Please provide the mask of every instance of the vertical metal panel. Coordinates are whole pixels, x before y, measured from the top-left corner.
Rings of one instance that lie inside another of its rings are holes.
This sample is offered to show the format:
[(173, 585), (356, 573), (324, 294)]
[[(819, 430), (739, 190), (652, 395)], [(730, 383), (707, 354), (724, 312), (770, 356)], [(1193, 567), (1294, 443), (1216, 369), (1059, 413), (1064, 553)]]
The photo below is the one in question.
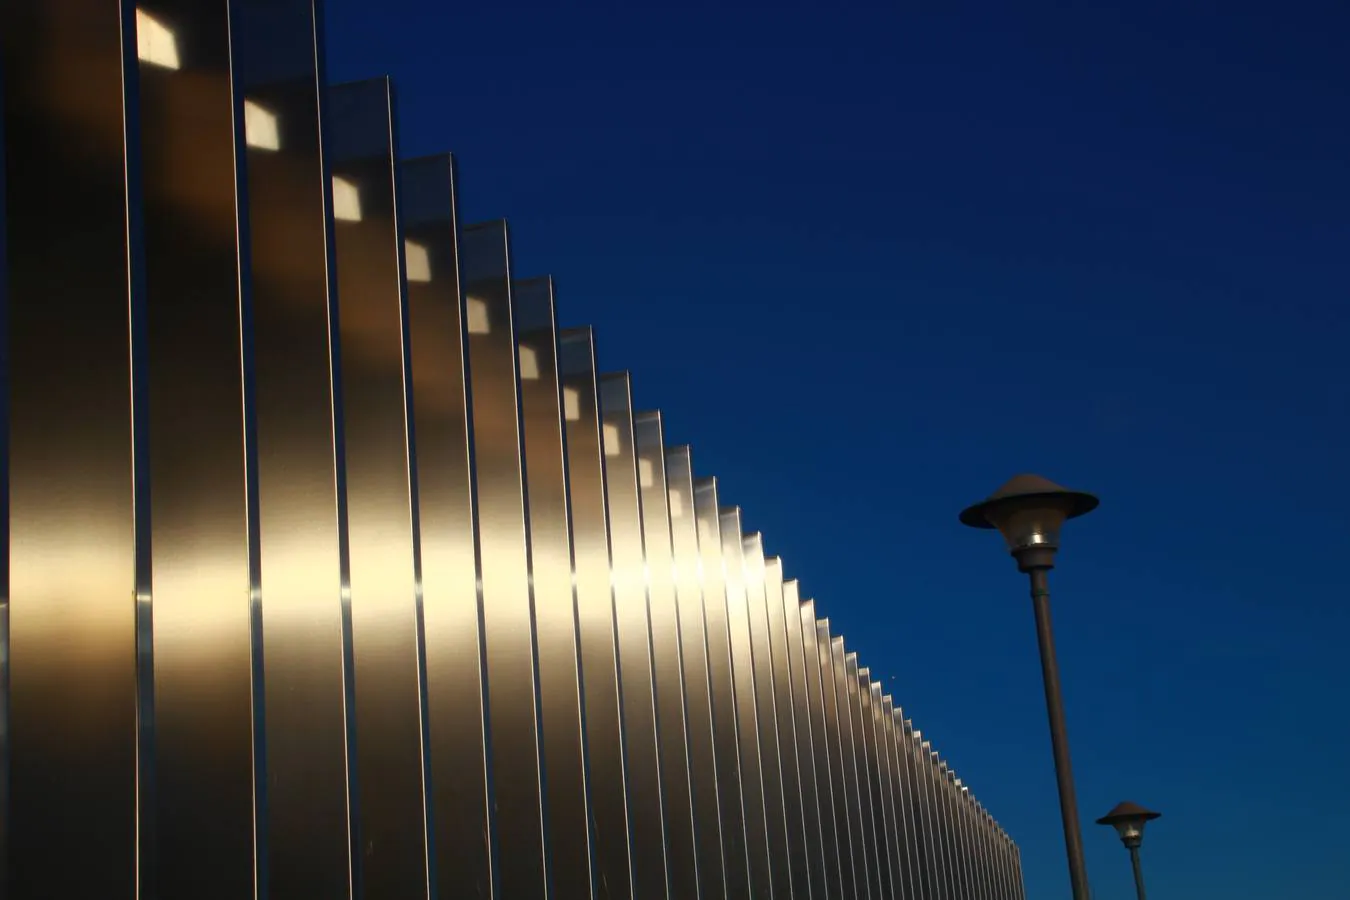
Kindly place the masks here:
[(514, 282), (515, 321), (520, 367), (529, 525), (542, 724), (546, 820), (552, 893), (561, 898), (592, 896), (589, 816), (582, 725), (576, 613), (572, 580), (571, 547), (557, 354), (554, 288), (549, 277)]
[(816, 626), (821, 669), (826, 731), (829, 749), (843, 897), (854, 898), (865, 892), (865, 887), (859, 888), (856, 848), (860, 838), (860, 827), (856, 820), (856, 779), (850, 789), (850, 771), (851, 750), (846, 743), (846, 734), (841, 725), (841, 709), (843, 714), (843, 722), (847, 723), (847, 704), (838, 702), (843, 680), (836, 678), (835, 652), (839, 654), (839, 670), (843, 667), (842, 637), (836, 641), (829, 632), (828, 619), (821, 619)]
[(154, 626), (154, 794), (141, 826), (155, 830), (153, 863), (141, 869), (141, 895), (236, 898), (251, 895), (254, 887), (253, 728), (249, 543), (244, 434), (236, 142), (237, 115), (232, 94), (228, 5), (162, 0), (138, 24), (142, 40), (155, 28), (173, 39), (175, 66), (143, 61), (139, 74), (148, 395), (149, 515)]
[(861, 831), (866, 858), (865, 869), (869, 895), (875, 900), (884, 896), (879, 881), (878, 840), (872, 798), (872, 781), (864, 724), (866, 720), (862, 704), (858, 661), (856, 652), (848, 652), (845, 658), (845, 678), (859, 795), (859, 807), (861, 822)]
[(629, 812), (621, 717), (614, 599), (610, 573), (608, 529), (593, 338), (589, 329), (573, 329), (560, 332), (559, 350), (573, 533), (573, 565), (578, 615), (588, 768), (590, 776), (597, 897), (633, 899), (629, 833)]
[[(129, 305), (143, 301), (138, 224), (127, 213), (139, 187), (127, 182), (140, 162), (127, 147), (137, 136), (134, 108), (124, 133), (124, 90), (136, 90), (134, 11), (118, 3), (89, 4), (65, 0), (18, 0), (0, 11), (0, 86), (9, 141), (6, 147), (7, 328), (8, 480), (9, 722), (8, 897), (133, 897), (137, 879), (138, 648), (138, 611), (148, 616), (148, 596), (139, 597), (134, 523)], [(62, 860), (60, 847), (81, 847), (79, 858)]]
[[(668, 503), (674, 557), (673, 566), (680, 627), (688, 732), (689, 760), (700, 893), (705, 900), (721, 900), (727, 896), (718, 780), (719, 766), (714, 729), (713, 685), (709, 663), (709, 647), (702, 586), (699, 580), (700, 563), (698, 525), (695, 516), (695, 503), (690, 452), (687, 446), (670, 448), (664, 456), (669, 495)], [(646, 450), (639, 434), (639, 450)]]
[(929, 741), (923, 743), (924, 768), (929, 790), (935, 825), (935, 833), (940, 847), (942, 895), (947, 900), (957, 900), (954, 858), (954, 853), (950, 837), (949, 822), (945, 810), (940, 789), (938, 771), (938, 755), (932, 748)]
[(752, 897), (750, 860), (739, 736), (740, 716), (732, 656), (732, 644), (720, 512), (715, 478), (695, 480), (695, 507), (701, 560), (699, 569), (704, 600), (718, 781), (727, 894), (730, 899)]
[(962, 900), (962, 885), (960, 871), (959, 847), (956, 840), (951, 813), (946, 780), (946, 765), (935, 751), (932, 755), (935, 800), (947, 855), (947, 871), (949, 878), (948, 892), (953, 900)]
[(899, 886), (903, 879), (899, 869), (898, 831), (892, 792), (892, 776), (890, 756), (887, 747), (884, 721), (885, 711), (880, 682), (873, 682), (863, 686), (869, 689), (870, 701), (868, 729), (871, 737), (871, 745), (878, 782), (877, 804), (880, 812), (879, 819), (884, 840), (883, 878), (888, 896), (894, 897), (901, 893)]
[(983, 850), (974, 808), (973, 796), (966, 785), (960, 785), (959, 790), (960, 805), (971, 855), (970, 864), (972, 876), (972, 895), (979, 900), (989, 900), (983, 862)]
[(403, 227), (413, 385), (420, 580), (424, 625), (426, 748), (424, 760), (430, 798), (430, 866), (436, 896), (490, 897), (491, 874), (481, 646), (467, 394), (465, 381), (466, 339), (459, 267), (455, 166), (448, 154), (401, 162), (399, 218)]
[(766, 601), (766, 570), (761, 536), (756, 533), (742, 537), (742, 575), (750, 637), (765, 811), (771, 866), (776, 892), (782, 896), (792, 896), (795, 873), (789, 847), (778, 724), (777, 697)]
[(699, 891), (685, 697), (686, 676), (681, 656), (681, 628), (673, 570), (670, 504), (666, 475), (664, 437), (660, 412), (648, 411), (634, 415), (635, 448), (642, 517), (649, 603), (663, 802), (666, 810), (666, 831), (671, 895), (677, 898), (696, 898)]
[(408, 387), (405, 380), (404, 307), (401, 266), (401, 239), (395, 215), (394, 125), (390, 82), (381, 78), (331, 88), (326, 125), (334, 194), (341, 392), (348, 540), (348, 583), (352, 636), (357, 821), (356, 894), (375, 898), (427, 896), (426, 809), (422, 759), (421, 637), (415, 578), (408, 435)]
[(922, 857), (923, 896), (927, 898), (940, 898), (939, 868), (932, 814), (921, 757), (921, 733), (912, 729), (912, 723), (905, 719), (904, 724), (906, 751), (906, 766), (911, 786), (911, 793), (919, 830), (919, 845)]
[(837, 745), (826, 721), (826, 706), (834, 692), (826, 690), (829, 666), (828, 633), (822, 641), (818, 640), (818, 626), (813, 599), (802, 602), (799, 610), (805, 690), (817, 800), (817, 818), (820, 824), (821, 850), (826, 891), (823, 895), (836, 900), (846, 897), (840, 861), (846, 862), (847, 832), (837, 813), (842, 807), (842, 796), (836, 792), (837, 754), (833, 749)]
[(853, 714), (848, 685), (849, 680), (846, 656), (842, 637), (832, 637), (830, 644), (840, 748), (845, 791), (847, 798), (849, 827), (852, 856), (852, 895), (858, 897), (870, 897), (869, 879), (867, 873), (869, 862), (867, 835), (863, 827), (859, 787), (860, 781), (852, 727)]
[[(781, 559), (773, 557), (765, 560), (764, 588), (767, 606), (768, 630), (772, 662), (776, 721), (789, 858), (794, 896), (804, 898), (812, 897), (811, 881), (813, 862), (807, 840), (794, 705), (784, 601), (783, 565)], [(794, 615), (794, 630), (797, 623)]]
[(254, 343), (254, 408), (256, 419), (259, 578), (262, 651), (266, 783), (259, 791), (261, 841), (267, 849), (261, 881), (273, 899), (347, 896), (351, 889), (345, 666), (333, 413), (334, 265), (332, 255), (332, 194), (319, 138), (320, 74), (314, 5), (308, 0), (239, 0), (232, 37), (247, 119), (253, 115), (256, 130), (246, 133)]
[(640, 500), (638, 492), (630, 384), (626, 373), (602, 375), (599, 386), (613, 589), (619, 647), (621, 699), (630, 796), (641, 800), (630, 804), (630, 823), (633, 845), (634, 893), (641, 898), (666, 896), (669, 889), (667, 869), (660, 750), (657, 740), (651, 621), (649, 617)]
[(1014, 888), (1016, 900), (1025, 900), (1025, 883), (1022, 868), (1020, 849), (1017, 844), (1009, 842), (1012, 850), (1015, 876), (1014, 877)]
[(541, 897), (546, 894), (532, 600), (529, 577), (523, 476), (517, 355), (512, 323), (508, 234), (504, 220), (467, 226), (461, 236), (461, 260), (467, 315), (469, 377), (473, 392), (471, 441), (475, 465), (481, 608), (484, 628), (494, 821), (494, 881), (505, 898)]
[(942, 762), (939, 767), (941, 778), (940, 784), (944, 797), (944, 803), (948, 818), (952, 844), (954, 849), (954, 860), (956, 891), (958, 898), (968, 900), (970, 892), (966, 866), (968, 859), (963, 834), (956, 804), (956, 795), (954, 787), (955, 776), (947, 763)]
[(863, 711), (862, 730), (866, 743), (869, 771), (872, 782), (872, 799), (874, 830), (876, 835), (877, 857), (876, 867), (880, 885), (880, 896), (892, 897), (893, 865), (891, 838), (893, 828), (885, 798), (889, 781), (889, 774), (879, 753), (876, 723), (880, 710), (880, 686), (871, 682), (869, 669), (864, 668), (859, 671), (859, 688)]
[(884, 738), (892, 772), (891, 789), (894, 819), (896, 824), (898, 858), (903, 887), (896, 894), (908, 898), (920, 896), (914, 848), (914, 825), (908, 795), (907, 775), (901, 743), (902, 735), (891, 695), (885, 695), (882, 702)]
[[(818, 785), (816, 751), (813, 734), (812, 707), (813, 698), (807, 684), (806, 645), (803, 626), (806, 613), (799, 597), (799, 585), (794, 579), (783, 582), (782, 620), (784, 624), (787, 666), (798, 766), (803, 827), (804, 853), (809, 854), (809, 876), (810, 896), (822, 900), (832, 896), (829, 885), (829, 853), (821, 812), (828, 807), (828, 789)], [(833, 841), (832, 827), (828, 838)]]
[(745, 818), (746, 844), (751, 876), (751, 893), (758, 898), (772, 896), (775, 864), (769, 833), (758, 717), (752, 637), (747, 594), (739, 508), (729, 507), (719, 511), (728, 622), (736, 700), (737, 728), (741, 764), (743, 809)]

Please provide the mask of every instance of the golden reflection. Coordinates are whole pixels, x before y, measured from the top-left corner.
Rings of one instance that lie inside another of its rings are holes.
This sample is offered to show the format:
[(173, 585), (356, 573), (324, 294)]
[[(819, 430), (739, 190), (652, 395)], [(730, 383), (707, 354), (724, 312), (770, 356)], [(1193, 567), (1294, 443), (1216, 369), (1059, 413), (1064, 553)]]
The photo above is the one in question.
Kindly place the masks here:
[(141, 61), (168, 69), (177, 70), (181, 67), (176, 37), (173, 31), (157, 19), (140, 9), (136, 9), (137, 50), (138, 57)]
[(466, 301), (466, 321), (468, 333), (472, 335), (485, 335), (490, 333), (489, 307), (487, 301), (479, 297), (469, 296)]
[(522, 343), (519, 348), (519, 360), (520, 378), (524, 381), (539, 381), (540, 375), (539, 353), (533, 348)]
[(404, 240), (405, 272), (407, 281), (417, 283), (427, 283), (432, 280), (430, 258), (427, 247), (413, 240)]
[(278, 119), (276, 115), (255, 101), (246, 99), (243, 104), (246, 145), (263, 150), (276, 151), (281, 149)]
[(358, 187), (350, 181), (342, 177), (334, 176), (332, 182), (333, 216), (337, 221), (357, 222), (361, 220), (362, 216), (360, 196)]

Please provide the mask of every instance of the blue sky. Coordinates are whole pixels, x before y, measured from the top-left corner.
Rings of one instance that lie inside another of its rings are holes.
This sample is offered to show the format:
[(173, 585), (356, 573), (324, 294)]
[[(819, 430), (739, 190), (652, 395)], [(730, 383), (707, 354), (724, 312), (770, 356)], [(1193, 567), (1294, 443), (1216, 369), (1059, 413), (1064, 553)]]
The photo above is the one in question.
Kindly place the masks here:
[(511, 219), (517, 275), (554, 274), (563, 324), (595, 324), (602, 365), (632, 369), (638, 404), (665, 410), (670, 438), (691, 443), (700, 473), (715, 475), (755, 529), (1021, 845), (1030, 897), (1069, 896), (1031, 612), (1024, 582), (994, 536), (961, 529), (956, 512), (1024, 469), (1102, 495), (1101, 510), (1071, 527), (1052, 584), (1071, 738), (1095, 897), (1132, 897), (1127, 858), (1114, 836), (1090, 821), (1124, 798), (1162, 810), (1143, 847), (1151, 892), (1158, 897), (1341, 898), (1350, 895), (1350, 859), (1343, 847), (1347, 744), (1350, 455), (1350, 117), (1349, 6), (1343, 3), (970, 3), (846, 5), (705, 3), (581, 7), (430, 0), (328, 0), (329, 77), (394, 76), (399, 92), (403, 153), (457, 152), (465, 217)]

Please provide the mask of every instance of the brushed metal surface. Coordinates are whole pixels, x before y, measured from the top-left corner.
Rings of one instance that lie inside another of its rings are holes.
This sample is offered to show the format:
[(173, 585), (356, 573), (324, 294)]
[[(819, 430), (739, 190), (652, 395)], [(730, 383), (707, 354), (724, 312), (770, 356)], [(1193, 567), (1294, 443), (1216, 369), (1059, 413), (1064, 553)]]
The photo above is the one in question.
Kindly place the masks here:
[(681, 652), (682, 630), (676, 594), (669, 491), (665, 459), (664, 431), (660, 412), (644, 411), (632, 414), (645, 555), (645, 567), (649, 609), (662, 792), (665, 815), (670, 893), (674, 898), (699, 897), (700, 883), (696, 850), (685, 691), (686, 678)]
[(699, 579), (700, 553), (690, 451), (687, 445), (666, 450), (665, 467), (669, 493), (668, 507), (672, 532), (673, 566), (679, 619), (684, 677), (692, 799), (700, 893), (705, 900), (720, 900), (727, 896), (719, 792), (719, 765), (714, 727), (713, 691), (703, 589)]
[[(7, 609), (9, 798), (6, 814), (8, 898), (72, 897), (131, 898), (136, 892), (138, 861), (138, 756), (149, 757), (138, 733), (138, 668), (150, 664), (148, 633), (149, 604), (146, 544), (137, 548), (135, 486), (133, 479), (130, 309), (143, 315), (144, 275), (137, 223), (128, 221), (128, 174), (136, 178), (138, 122), (124, 120), (124, 88), (134, 92), (137, 78), (133, 11), (112, 3), (94, 5), (68, 0), (15, 0), (0, 10), (0, 78), (6, 127), (4, 205), (8, 272), (3, 294), (7, 324), (8, 486)], [(79, 864), (54, 862), (54, 847), (81, 846)]]
[(853, 875), (853, 890), (856, 897), (871, 897), (871, 885), (868, 873), (870, 862), (870, 836), (864, 827), (864, 808), (861, 795), (863, 780), (858, 763), (859, 757), (853, 730), (854, 713), (852, 700), (856, 695), (856, 679), (854, 690), (849, 690), (850, 679), (843, 639), (840, 635), (830, 638), (831, 662), (833, 673), (842, 766), (844, 785), (848, 803)]
[(437, 896), (491, 896), (491, 864), (483, 689), (483, 663), (477, 588), (477, 555), (466, 380), (466, 334), (460, 276), (455, 164), (449, 155), (439, 155), (401, 161), (400, 223), (403, 230), (413, 385), (420, 577), (424, 632), (426, 749), (423, 762), (427, 775), (431, 826), (430, 867)]
[(630, 796), (629, 819), (631, 833), (635, 897), (658, 898), (669, 896), (665, 826), (666, 811), (662, 785), (652, 650), (653, 628), (649, 613), (642, 519), (637, 472), (631, 389), (627, 372), (602, 375), (599, 381), (601, 425), (610, 544), (611, 568), (619, 654), (623, 728)]
[(619, 663), (613, 588), (610, 571), (609, 531), (593, 336), (588, 328), (560, 331), (559, 352), (573, 530), (573, 569), (577, 602), (588, 763), (592, 789), (591, 802), (596, 872), (595, 887), (597, 897), (633, 899), (629, 793), (623, 741), (619, 685)]
[(532, 596), (529, 579), (525, 497), (523, 476), (517, 348), (513, 332), (509, 240), (504, 220), (466, 226), (461, 235), (461, 263), (465, 294), (469, 376), (473, 391), (471, 444), (475, 466), (481, 609), (484, 633), (493, 808), (494, 880), (503, 898), (543, 897), (546, 891)]
[(819, 619), (816, 624), (822, 683), (826, 730), (829, 747), (840, 859), (840, 875), (844, 897), (855, 898), (865, 892), (865, 877), (859, 887), (860, 823), (856, 819), (857, 801), (856, 777), (850, 764), (852, 758), (851, 749), (846, 741), (847, 732), (840, 723), (847, 724), (847, 703), (840, 703), (840, 693), (843, 689), (842, 678), (836, 678), (835, 652), (839, 653), (839, 669), (843, 668), (842, 637), (837, 640), (830, 633), (828, 619)]
[(332, 223), (332, 187), (322, 151), (319, 127), (322, 75), (316, 37), (316, 9), (310, 0), (239, 0), (233, 38), (243, 101), (272, 123), (276, 140), (246, 139), (254, 350), (254, 411), (256, 416), (258, 533), (262, 646), (265, 780), (259, 794), (259, 830), (266, 853), (260, 880), (269, 897), (281, 899), (350, 896), (352, 871), (348, 755), (350, 646), (346, 632), (340, 558), (334, 402), (336, 317)]
[(808, 854), (810, 897), (820, 900), (830, 897), (828, 851), (822, 821), (822, 812), (829, 808), (829, 797), (818, 786), (811, 708), (812, 698), (808, 688), (803, 623), (803, 608), (796, 579), (783, 582), (781, 615), (784, 625), (788, 679), (790, 690), (803, 822), (804, 853)]
[(771, 865), (775, 892), (781, 896), (792, 896), (797, 879), (795, 869), (798, 862), (791, 856), (779, 728), (779, 717), (772, 645), (767, 607), (767, 570), (761, 534), (755, 533), (742, 536), (742, 572), (749, 622), (764, 799)]
[(715, 478), (698, 478), (694, 482), (695, 506), (701, 560), (699, 568), (705, 607), (714, 728), (727, 894), (729, 898), (749, 898), (752, 894), (739, 732), (740, 726), (737, 691), (732, 662), (732, 644), (718, 491)]
[[(740, 509), (728, 506), (719, 511), (727, 617), (729, 628), (742, 782), (742, 793), (747, 852), (751, 878), (751, 894), (755, 896), (773, 896), (775, 859), (770, 840), (762, 760), (750, 611), (747, 597)], [(779, 868), (779, 879), (786, 874)]]
[(253, 667), (250, 540), (244, 418), (244, 345), (253, 343), (241, 330), (245, 286), (240, 277), (240, 239), (248, 240), (238, 217), (242, 113), (233, 94), (228, 5), (167, 0), (154, 5), (153, 22), (140, 15), (138, 38), (157, 28), (172, 36), (176, 66), (144, 60), (138, 68), (145, 307), (148, 437), (139, 447), (149, 478), (150, 597), (154, 612), (153, 801), (143, 807), (140, 882), (142, 896), (251, 897), (255, 882)]
[(818, 628), (825, 624), (817, 621), (814, 600), (808, 599), (802, 602), (799, 613), (803, 653), (804, 676), (818, 801), (818, 809), (826, 885), (826, 896), (835, 900), (849, 896), (845, 891), (841, 863), (846, 862), (848, 839), (841, 794), (836, 792), (838, 765), (837, 743), (831, 730), (827, 727), (826, 708), (833, 691), (826, 691), (826, 685), (833, 684), (826, 673), (829, 668), (828, 632), (822, 645), (818, 639)]
[[(891, 775), (888, 756), (885, 752), (884, 732), (882, 724), (883, 704), (880, 683), (867, 680), (861, 686), (864, 692), (866, 723), (876, 786), (874, 805), (876, 812), (878, 835), (882, 845), (880, 849), (880, 868), (885, 896), (894, 896), (897, 892), (898, 877), (897, 872), (896, 826), (893, 807), (890, 801), (890, 785)], [(870, 670), (865, 677), (870, 680)]]
[(578, 659), (577, 618), (572, 577), (572, 558), (557, 351), (556, 319), (553, 281), (546, 277), (515, 281), (513, 288), (520, 373), (529, 520), (531, 578), (534, 594), (546, 816), (551, 895), (562, 898), (589, 898), (592, 893), (590, 833)]
[(393, 89), (386, 77), (330, 87), (325, 123), (334, 195), (339, 340), (347, 538), (347, 573), (352, 635), (356, 847), (353, 878), (356, 896), (386, 898), (425, 897), (428, 890), (427, 807), (422, 758), (422, 625), (415, 580), (410, 470), (408, 361), (401, 232), (396, 219)]
[(860, 687), (859, 667), (856, 653), (851, 651), (845, 655), (845, 680), (851, 717), (852, 737), (858, 783), (861, 826), (866, 859), (865, 868), (869, 896), (876, 898), (884, 896), (879, 883), (878, 842), (873, 797), (874, 781), (871, 770), (865, 728), (866, 721)]

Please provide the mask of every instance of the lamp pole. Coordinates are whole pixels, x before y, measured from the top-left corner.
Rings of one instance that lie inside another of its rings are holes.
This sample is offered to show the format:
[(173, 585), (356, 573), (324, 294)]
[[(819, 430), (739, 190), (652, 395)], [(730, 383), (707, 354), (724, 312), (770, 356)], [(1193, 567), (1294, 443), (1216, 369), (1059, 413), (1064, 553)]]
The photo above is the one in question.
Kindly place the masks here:
[(1144, 828), (1147, 822), (1160, 817), (1161, 814), (1147, 809), (1134, 803), (1126, 801), (1119, 804), (1106, 815), (1097, 820), (1098, 824), (1109, 825), (1116, 829), (1124, 846), (1129, 850), (1138, 900), (1146, 900), (1145, 890), (1140, 857), (1140, 850)]
[(1020, 571), (1029, 576), (1065, 842), (1073, 899), (1091, 900), (1076, 799), (1058, 665), (1055, 652), (1049, 602), (1049, 571), (1053, 566), (1063, 522), (1091, 511), (1099, 504), (1096, 496), (1068, 490), (1037, 475), (1019, 475), (1010, 480), (989, 498), (962, 511), (960, 521), (971, 527), (1000, 530)]

